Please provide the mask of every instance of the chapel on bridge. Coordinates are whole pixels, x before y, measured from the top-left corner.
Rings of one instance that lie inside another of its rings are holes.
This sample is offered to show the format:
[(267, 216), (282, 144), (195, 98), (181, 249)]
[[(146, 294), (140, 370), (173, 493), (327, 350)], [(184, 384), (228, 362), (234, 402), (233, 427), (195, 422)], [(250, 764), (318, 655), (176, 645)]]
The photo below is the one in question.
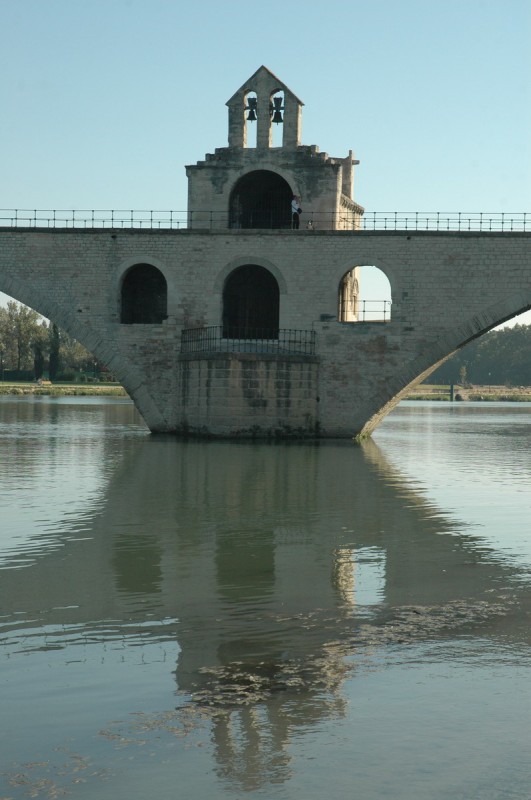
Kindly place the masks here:
[(343, 158), (330, 157), (316, 146), (301, 144), (303, 102), (265, 66), (261, 66), (228, 100), (228, 147), (217, 148), (203, 160), (186, 167), (188, 182), (188, 223), (190, 228), (243, 229), (290, 229), (292, 225), (291, 201), (294, 196), (301, 197), (300, 229), (349, 230), (358, 228), (364, 209), (353, 200), (354, 160), (352, 150)]

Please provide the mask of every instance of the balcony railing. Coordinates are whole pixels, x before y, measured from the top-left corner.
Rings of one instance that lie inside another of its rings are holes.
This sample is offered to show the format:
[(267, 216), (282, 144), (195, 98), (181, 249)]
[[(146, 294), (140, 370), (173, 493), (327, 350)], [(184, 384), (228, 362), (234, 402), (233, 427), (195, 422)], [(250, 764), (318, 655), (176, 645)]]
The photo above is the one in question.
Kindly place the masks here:
[[(272, 216), (269, 224), (262, 214), (256, 228), (252, 227), (254, 218), (251, 212), (244, 227), (238, 227), (228, 212), (201, 210), (192, 211), (128, 210), (42, 210), (0, 209), (0, 227), (15, 228), (86, 229), (115, 229), (174, 230), (188, 229), (235, 230), (288, 230), (289, 226), (279, 227)], [(520, 232), (531, 231), (531, 212), (397, 212), (365, 212), (362, 217), (354, 212), (342, 211), (336, 212), (305, 213), (301, 215), (300, 228), (296, 235), (322, 230), (365, 231), (507, 232)]]
[(183, 330), (181, 334), (181, 353), (186, 354), (211, 353), (260, 353), (290, 355), (304, 355), (311, 356), (315, 355), (315, 331), (307, 330), (283, 329), (275, 329), (225, 328), (221, 325), (201, 328)]
[(358, 304), (357, 313), (357, 321), (364, 322), (376, 322), (381, 321), (385, 322), (391, 320), (391, 306), (392, 304), (390, 300), (360, 300)]

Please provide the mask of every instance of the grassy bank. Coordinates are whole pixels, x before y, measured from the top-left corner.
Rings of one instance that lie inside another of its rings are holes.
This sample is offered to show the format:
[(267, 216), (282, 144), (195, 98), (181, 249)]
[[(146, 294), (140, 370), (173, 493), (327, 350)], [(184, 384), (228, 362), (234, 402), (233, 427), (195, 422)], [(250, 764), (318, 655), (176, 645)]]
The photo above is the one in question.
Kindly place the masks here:
[[(62, 383), (41, 385), (33, 382), (0, 382), (0, 395), (34, 395), (57, 396), (94, 396), (127, 397), (126, 391), (118, 384), (82, 384)], [(484, 386), (470, 385), (462, 386), (454, 384), (454, 399), (469, 401), (487, 401), (531, 402), (531, 387)], [(446, 385), (422, 384), (410, 392), (407, 397), (408, 400), (427, 400), (450, 401), (450, 387)]]
[(37, 383), (11, 382), (0, 382), (0, 395), (34, 395), (57, 396), (97, 396), (126, 397), (127, 394), (121, 385), (114, 384), (82, 384), (62, 383), (41, 385)]
[[(466, 385), (454, 384), (454, 400), (479, 401), (531, 402), (531, 387), (521, 387)], [(450, 385), (443, 385), (421, 384), (408, 394), (407, 400), (429, 400), (450, 401)]]

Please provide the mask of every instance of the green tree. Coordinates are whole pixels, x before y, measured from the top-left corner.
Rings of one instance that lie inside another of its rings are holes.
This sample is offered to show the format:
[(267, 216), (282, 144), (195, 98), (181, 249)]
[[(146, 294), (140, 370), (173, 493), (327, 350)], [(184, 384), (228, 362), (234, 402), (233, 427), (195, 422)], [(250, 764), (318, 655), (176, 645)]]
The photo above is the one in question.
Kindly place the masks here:
[(38, 334), (35, 337), (33, 343), (33, 353), (34, 371), (35, 379), (37, 380), (43, 376), (45, 368), (45, 363), (48, 347), (48, 327), (45, 320), (43, 320), (40, 326)]
[(2, 343), (4, 355), (4, 363), (6, 368), (20, 370), (33, 368), (33, 345), (39, 334), (42, 318), (36, 311), (14, 301), (9, 300), (6, 308), (0, 308), (0, 339)]
[(61, 336), (60, 335), (59, 329), (55, 323), (51, 323), (48, 329), (49, 337), (49, 376), (51, 381), (55, 380), (61, 368), (60, 345)]
[(83, 371), (87, 372), (93, 368), (94, 359), (93, 355), (76, 340), (61, 330), (60, 333), (60, 356), (63, 370)]
[(51, 380), (56, 380), (62, 371), (83, 372), (90, 375), (99, 373), (103, 367), (87, 349), (52, 322), (49, 323), (35, 311), (15, 301), (9, 301), (7, 307), (0, 307), (0, 349), (2, 369), (12, 371), (31, 370), (37, 380), (48, 369)]
[(504, 328), (487, 333), (465, 346), (434, 372), (430, 377), (430, 381), (436, 383), (459, 383), (461, 368), (466, 367), (467, 382), (480, 385), (510, 385), (531, 386), (531, 325), (517, 325), (510, 328)]

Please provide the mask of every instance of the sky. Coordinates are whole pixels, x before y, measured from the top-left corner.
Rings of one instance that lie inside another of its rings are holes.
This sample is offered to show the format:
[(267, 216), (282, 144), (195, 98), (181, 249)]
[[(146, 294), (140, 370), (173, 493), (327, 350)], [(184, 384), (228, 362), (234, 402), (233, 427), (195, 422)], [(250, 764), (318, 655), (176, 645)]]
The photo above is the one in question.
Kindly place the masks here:
[(217, 147), (227, 146), (227, 100), (262, 63), (274, 73), (303, 101), (302, 141), (340, 158), (351, 149), (360, 161), (355, 178), (355, 199), (369, 211), (404, 211), (531, 212), (531, 0), (345, 0), (251, 3), (241, 0), (203, 0), (198, 4), (175, 0), (0, 0), (0, 209), (91, 209), (186, 210), (187, 199), (186, 164), (194, 164)]

